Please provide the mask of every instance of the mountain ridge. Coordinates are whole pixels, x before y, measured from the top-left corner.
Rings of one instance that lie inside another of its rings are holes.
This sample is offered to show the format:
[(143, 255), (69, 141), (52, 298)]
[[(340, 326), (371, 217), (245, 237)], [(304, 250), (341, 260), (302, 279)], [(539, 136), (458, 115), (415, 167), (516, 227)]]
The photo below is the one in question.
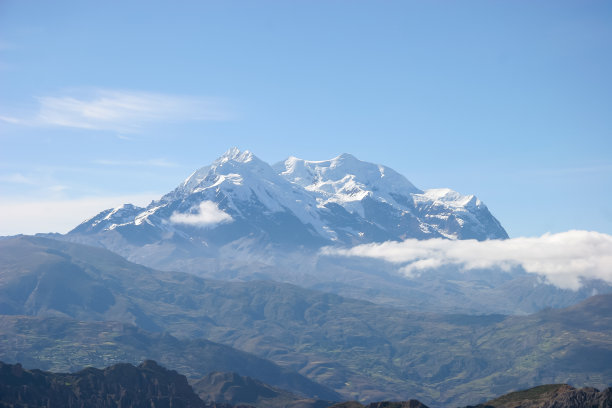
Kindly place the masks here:
[[(293, 158), (271, 166), (256, 157), (253, 153), (232, 148), (210, 165), (198, 169), (175, 189), (144, 208), (127, 205), (104, 211), (74, 228), (68, 234), (88, 234), (124, 229), (128, 241), (134, 240), (130, 230), (140, 230), (141, 235), (150, 235), (145, 241), (153, 241), (170, 237), (203, 239), (208, 244), (225, 244), (249, 235), (255, 235), (275, 244), (292, 243), (296, 245), (315, 246), (334, 244), (350, 245), (408, 238), (503, 239), (509, 236), (482, 202), (473, 196), (463, 196), (448, 189), (423, 191), (418, 189), (403, 176), (388, 167), (361, 161), (347, 153), (330, 160), (316, 162)], [(172, 218), (177, 215), (186, 214), (181, 223)], [(200, 203), (212, 203), (205, 209), (199, 207)], [(214, 213), (207, 224), (203, 219)], [(296, 174), (297, 166), (305, 170)]]

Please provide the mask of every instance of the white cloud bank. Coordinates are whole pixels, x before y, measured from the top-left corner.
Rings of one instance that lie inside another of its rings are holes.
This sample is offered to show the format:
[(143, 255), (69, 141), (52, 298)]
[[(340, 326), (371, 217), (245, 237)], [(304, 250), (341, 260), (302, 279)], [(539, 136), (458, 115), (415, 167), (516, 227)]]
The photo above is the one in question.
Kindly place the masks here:
[(504, 240), (491, 240), (487, 241), (434, 239), (426, 240), (408, 240), (401, 242), (387, 242), (379, 244), (366, 244), (347, 249), (324, 248), (323, 253), (331, 255), (365, 257), (380, 259), (403, 266), (399, 269), (407, 276), (411, 276), (422, 271), (446, 265), (456, 265), (466, 270), (497, 267), (507, 270), (520, 265), (526, 271), (543, 277), (548, 282), (560, 288), (576, 290), (582, 286), (581, 279), (600, 279), (612, 284), (612, 236), (600, 232), (572, 230), (563, 233), (549, 234), (531, 238), (522, 237)]
[(228, 214), (219, 209), (215, 202), (209, 201), (202, 201), (199, 206), (192, 208), (192, 213), (183, 213), (175, 212), (171, 215), (170, 220), (172, 223), (189, 225), (202, 228), (211, 227), (218, 224), (233, 221), (232, 217)]
[(39, 104), (38, 111), (32, 118), (23, 118), (8, 116), (0, 116), (0, 120), (14, 124), (41, 126), (56, 126), (96, 130), (107, 130), (130, 133), (137, 132), (146, 125), (163, 122), (223, 120), (229, 119), (230, 115), (219, 100), (209, 98), (171, 95), (158, 93), (123, 90), (116, 90), (101, 89), (78, 96), (69, 95), (55, 96), (47, 96), (36, 98)]

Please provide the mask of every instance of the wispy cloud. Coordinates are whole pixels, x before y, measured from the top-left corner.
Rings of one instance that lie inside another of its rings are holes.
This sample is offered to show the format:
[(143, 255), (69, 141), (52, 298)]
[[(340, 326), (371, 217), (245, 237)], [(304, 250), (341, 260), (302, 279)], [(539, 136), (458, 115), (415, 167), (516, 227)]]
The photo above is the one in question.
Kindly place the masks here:
[(323, 253), (332, 255), (364, 257), (380, 259), (397, 264), (401, 267), (400, 271), (409, 276), (445, 265), (457, 265), (465, 269), (476, 269), (497, 267), (507, 270), (520, 265), (528, 272), (542, 276), (546, 281), (560, 288), (576, 290), (582, 286), (582, 279), (600, 279), (612, 284), (612, 236), (598, 232), (573, 230), (555, 234), (545, 234), (540, 237), (482, 241), (433, 239), (429, 240), (408, 240), (401, 242), (387, 242), (379, 244), (366, 244), (347, 249), (324, 248)]
[[(32, 166), (27, 174), (25, 174), (18, 172), (6, 174), (0, 174), (0, 182), (5, 188), (8, 185), (27, 186), (29, 192), (48, 193), (60, 193), (71, 189), (71, 187), (65, 184), (55, 178), (52, 173), (56, 171), (58, 168), (48, 167), (37, 168)], [(71, 170), (80, 172), (87, 171), (84, 169), (77, 169), (79, 168)], [(5, 195), (3, 200), (10, 200), (11, 198)]]
[(171, 95), (158, 93), (120, 90), (99, 90), (79, 95), (44, 96), (36, 98), (38, 102), (38, 111), (29, 117), (21, 118), (14, 115), (6, 115), (0, 116), (0, 120), (11, 124), (41, 126), (57, 126), (83, 129), (116, 131), (122, 133), (137, 133), (148, 125), (164, 122), (199, 121), (211, 121), (226, 120), (232, 117), (222, 101), (211, 98)]
[(131, 167), (129, 166), (160, 167), (165, 168), (178, 167), (178, 164), (162, 158), (154, 158), (156, 159), (140, 160), (110, 160), (104, 159), (96, 160), (92, 163), (108, 166), (124, 166)]
[(5, 175), (0, 175), (0, 182), (11, 183), (17, 184), (32, 185), (36, 184), (35, 180), (20, 173), (15, 173), (11, 174)]
[(0, 121), (1, 121), (12, 124), (21, 125), (28, 125), (29, 123), (28, 121), (15, 117), (10, 116), (0, 115)]
[(137, 205), (145, 205), (161, 195), (157, 193), (141, 193), (143, 194), (108, 196), (94, 196), (71, 199), (42, 199), (34, 200), (30, 198), (19, 199), (17, 198), (0, 200), (0, 235), (31, 234), (42, 232), (56, 232), (65, 233), (72, 229), (85, 220), (106, 209), (113, 208), (125, 203), (131, 203)]
[(191, 209), (191, 212), (187, 213), (183, 213), (175, 212), (171, 215), (170, 220), (172, 223), (189, 225), (202, 228), (212, 227), (218, 224), (233, 221), (232, 217), (228, 214), (219, 209), (215, 203), (211, 201), (204, 201), (198, 206)]

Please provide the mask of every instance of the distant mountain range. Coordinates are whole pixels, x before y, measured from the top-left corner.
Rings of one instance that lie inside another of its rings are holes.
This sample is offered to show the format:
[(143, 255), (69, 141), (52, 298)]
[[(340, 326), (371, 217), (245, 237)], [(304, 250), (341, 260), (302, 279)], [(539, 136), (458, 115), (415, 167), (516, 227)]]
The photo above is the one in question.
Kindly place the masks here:
[[(376, 400), (416, 398), (431, 406), (455, 406), (481, 401), (511, 390), (555, 382), (605, 387), (612, 373), (612, 295), (595, 296), (578, 305), (561, 310), (548, 310), (529, 316), (439, 314), (411, 312), (271, 281), (231, 282), (213, 281), (178, 272), (162, 272), (131, 263), (107, 250), (37, 237), (20, 237), (0, 241), (0, 313), (0, 360), (56, 370), (77, 369), (88, 364), (103, 366), (122, 361), (137, 362), (151, 357), (196, 379), (212, 371), (235, 371), (305, 396), (334, 401), (336, 392), (346, 399)], [(243, 351), (238, 351), (211, 342), (223, 343)], [(236, 353), (253, 352), (257, 358)]]
[(404, 177), (388, 167), (361, 161), (346, 153), (327, 161), (308, 161), (292, 157), (271, 167), (248, 151), (231, 149), (210, 165), (197, 170), (175, 189), (143, 209), (129, 204), (104, 211), (81, 224), (65, 235), (46, 235), (54, 238), (107, 248), (134, 262), (165, 271), (177, 270), (212, 279), (247, 281), (261, 279), (279, 281), (417, 311), (476, 313), (532, 313), (547, 307), (566, 307), (595, 293), (610, 293), (612, 286), (600, 281), (585, 281), (578, 291), (559, 289), (516, 267), (510, 271), (498, 268), (465, 271), (458, 267), (439, 267), (408, 279), (393, 266), (381, 261), (340, 257), (321, 251), (322, 247), (348, 247), (358, 244), (397, 241), (409, 238), (475, 239), (479, 240), (508, 238), (505, 230), (479, 199), (471, 195), (465, 196), (447, 189), (420, 190)]

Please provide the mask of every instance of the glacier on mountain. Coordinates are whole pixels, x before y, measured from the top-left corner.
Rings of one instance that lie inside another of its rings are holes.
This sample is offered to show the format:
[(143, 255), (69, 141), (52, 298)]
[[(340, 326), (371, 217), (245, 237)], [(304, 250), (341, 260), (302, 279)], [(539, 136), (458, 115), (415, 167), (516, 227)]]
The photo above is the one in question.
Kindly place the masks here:
[[(152, 241), (175, 235), (184, 238), (194, 237), (223, 244), (249, 236), (274, 244), (287, 245), (321, 246), (333, 244), (350, 245), (391, 240), (439, 238), (484, 240), (508, 238), (505, 230), (479, 199), (472, 195), (465, 196), (449, 189), (420, 190), (404, 177), (389, 167), (362, 161), (349, 154), (343, 154), (333, 159), (321, 161), (309, 161), (293, 157), (272, 166), (262, 161), (249, 151), (232, 148), (211, 164), (197, 170), (175, 189), (144, 208), (127, 205), (105, 211), (75, 228), (70, 234), (88, 234), (114, 230), (129, 230), (132, 237), (135, 233), (134, 229), (146, 225)], [(206, 231), (200, 228), (206, 224)]]

